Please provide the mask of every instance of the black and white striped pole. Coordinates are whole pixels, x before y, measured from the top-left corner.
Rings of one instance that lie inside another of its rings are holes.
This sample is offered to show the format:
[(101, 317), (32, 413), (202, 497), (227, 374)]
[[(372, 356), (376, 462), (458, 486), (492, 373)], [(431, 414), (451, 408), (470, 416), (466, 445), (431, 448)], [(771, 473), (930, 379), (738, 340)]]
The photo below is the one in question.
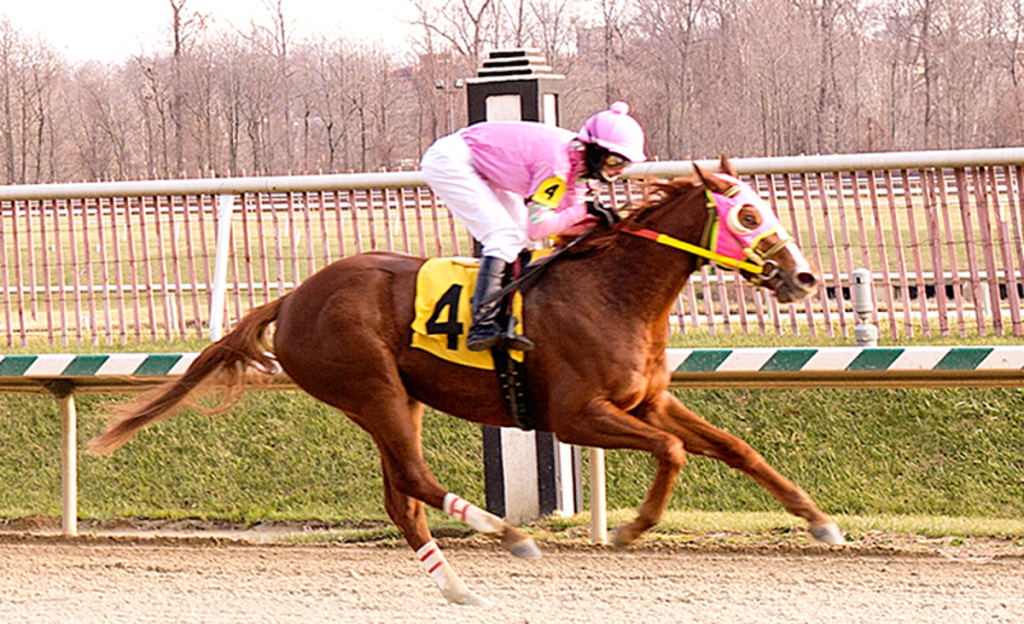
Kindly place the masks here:
[[(580, 449), (560, 443), (549, 433), (483, 426), (486, 509), (514, 523), (526, 522), (551, 513), (571, 515), (583, 510)], [(565, 77), (553, 73), (538, 50), (528, 49), (492, 50), (475, 77), (465, 80), (469, 124), (485, 121), (533, 121), (555, 125), (559, 124), (559, 98), (564, 88)]]

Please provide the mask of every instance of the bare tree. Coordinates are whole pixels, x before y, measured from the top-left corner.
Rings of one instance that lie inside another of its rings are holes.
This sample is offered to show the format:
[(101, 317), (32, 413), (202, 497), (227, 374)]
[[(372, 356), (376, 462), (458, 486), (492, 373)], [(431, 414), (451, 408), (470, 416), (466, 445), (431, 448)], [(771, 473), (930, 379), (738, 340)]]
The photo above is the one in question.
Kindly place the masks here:
[(129, 102), (128, 94), (115, 86), (125, 77), (119, 73), (96, 63), (90, 63), (79, 68), (74, 75), (74, 97), (77, 104), (74, 130), (78, 163), (81, 173), (91, 180), (124, 179), (130, 177), (137, 163), (133, 155), (133, 146), (138, 145), (138, 137), (132, 130), (138, 126), (138, 119), (133, 113), (135, 109)]
[(171, 136), (175, 131), (171, 114), (173, 102), (173, 88), (165, 71), (167, 66), (163, 59), (157, 56), (150, 57), (136, 56), (134, 60), (135, 78), (132, 91), (136, 105), (141, 113), (145, 135), (146, 172), (149, 177), (173, 177), (173, 171), (171, 151)]
[(466, 58), (475, 68), (479, 63), (490, 33), (492, 44), (498, 45), (494, 34), (497, 29), (494, 0), (410, 0), (419, 15), (415, 24), (421, 27), (425, 35), (436, 36), (447, 43), (456, 54)]
[(315, 64), (311, 69), (311, 91), (315, 99), (314, 106), (324, 131), (324, 144), (327, 151), (325, 164), (328, 171), (343, 170), (349, 168), (343, 143), (347, 137), (347, 117), (345, 113), (345, 94), (348, 88), (350, 70), (348, 66), (347, 52), (348, 44), (344, 39), (329, 41), (322, 39), (317, 43), (311, 58)]
[(604, 87), (604, 102), (607, 106), (620, 97), (617, 92), (616, 68), (625, 60), (624, 49), (627, 9), (627, 4), (625, 0), (599, 0), (602, 34), (601, 62)]
[(530, 44), (540, 49), (547, 62), (559, 73), (567, 73), (571, 70), (572, 62), (576, 52), (574, 48), (576, 31), (580, 26), (580, 19), (573, 7), (575, 0), (534, 0), (527, 3), (533, 18), (533, 28)]
[(16, 94), (20, 71), (21, 60), (19, 52), (20, 36), (8, 19), (4, 18), (0, 20), (0, 150), (4, 163), (4, 182), (9, 184), (17, 181), (16, 176), (17, 164), (15, 158), (15, 134), (18, 123)]
[(282, 118), (280, 138), (284, 145), (285, 157), (285, 168), (290, 169), (294, 167), (294, 155), (292, 142), (291, 97), (292, 93), (291, 70), (289, 63), (289, 42), (290, 24), (286, 19), (283, 7), (283, 0), (263, 0), (264, 5), (271, 17), (272, 25), (270, 29), (254, 26), (254, 30), (261, 29), (265, 35), (254, 40), (257, 45), (270, 46), (263, 50), (270, 53), (275, 67), (275, 87), (274, 92), (279, 103), (278, 109)]
[(218, 104), (218, 95), (217, 84), (222, 79), (220, 63), (212, 47), (204, 42), (192, 48), (185, 62), (182, 77), (183, 84), (188, 96), (184, 103), (184, 107), (190, 122), (187, 137), (191, 139), (189, 148), (185, 155), (187, 161), (189, 157), (200, 172), (217, 172), (222, 166), (220, 137), (224, 135), (223, 119), (217, 114)]
[(264, 0), (270, 18), (243, 31), (215, 27), (211, 17), (193, 13), (185, 0), (169, 0), (171, 45), (162, 51), (129, 57), (124, 64), (83, 63), (73, 68), (45, 42), (32, 42), (8, 21), (0, 19), (0, 177), (6, 183), (141, 176), (174, 177), (186, 171), (273, 174), (297, 170), (338, 170), (404, 166), (416, 162), (430, 141), (464, 123), (464, 91), (453, 91), (456, 79), (474, 75), (488, 46), (537, 46), (567, 82), (560, 104), (560, 124), (572, 128), (614, 99), (626, 99), (648, 132), (648, 155), (661, 158), (704, 157), (724, 151), (734, 156), (1010, 145), (1024, 140), (1024, 0), (536, 0), (413, 0), (419, 32), (406, 51), (332, 38), (302, 39), (285, 18), (284, 0)]
[(187, 86), (183, 77), (183, 67), (195, 37), (205, 30), (208, 17), (197, 12), (186, 12), (187, 0), (169, 0), (172, 13), (171, 31), (172, 35), (171, 80), (171, 96), (168, 110), (174, 129), (174, 167), (176, 176), (185, 172), (185, 155), (184, 151), (185, 131), (184, 127), (187, 92)]
[(693, 50), (701, 38), (700, 30), (707, 27), (706, 0), (638, 0), (638, 27), (644, 39), (648, 60), (646, 67), (655, 85), (650, 98), (645, 103), (649, 105), (657, 125), (647, 123), (648, 133), (657, 138), (661, 154), (670, 159), (681, 157), (687, 153), (683, 143), (684, 125), (688, 118), (690, 109), (698, 99), (701, 81), (695, 78), (692, 62)]
[(25, 75), (21, 91), (21, 117), (20, 162), (18, 181), (24, 183), (36, 183), (54, 180), (53, 157), (55, 153), (51, 131), (52, 122), (53, 96), (65, 68), (53, 51), (45, 43), (26, 48), (23, 67)]
[(998, 109), (999, 113), (994, 116), (993, 131), (1004, 137), (1005, 145), (1024, 144), (1024, 18), (1024, 0), (985, 0), (987, 21), (986, 34), (986, 49), (993, 53), (993, 63), (1008, 80), (1007, 89), (1012, 93), (1012, 110), (1008, 111), (1007, 101), (1000, 102)]

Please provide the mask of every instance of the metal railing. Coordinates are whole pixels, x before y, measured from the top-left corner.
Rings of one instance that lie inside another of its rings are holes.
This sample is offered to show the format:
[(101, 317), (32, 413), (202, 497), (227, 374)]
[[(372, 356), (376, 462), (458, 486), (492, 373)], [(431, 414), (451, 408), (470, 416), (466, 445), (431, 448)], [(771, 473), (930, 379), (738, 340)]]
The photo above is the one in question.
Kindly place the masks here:
[[(11, 186), (0, 188), (0, 341), (10, 347), (26, 345), (39, 335), (50, 343), (139, 343), (210, 335), (211, 329), (230, 324), (251, 307), (286, 293), (321, 267), (341, 257), (370, 250), (392, 250), (424, 256), (469, 255), (470, 238), (414, 172)], [(706, 267), (694, 275), (679, 297), (674, 321), (677, 331), (851, 335), (854, 325), (847, 281), (854, 268), (864, 267), (879, 275), (874, 321), (891, 341), (915, 335), (1022, 334), (1020, 303), (1023, 293), (1024, 149), (1002, 149), (733, 160), (738, 172), (767, 198), (820, 271), (824, 287), (813, 300), (784, 306), (727, 272)], [(644, 192), (636, 177), (673, 177), (691, 172), (689, 162), (655, 162), (631, 166), (629, 179), (605, 190), (620, 204), (639, 198)], [(220, 259), (216, 254), (218, 235), (222, 237)]]

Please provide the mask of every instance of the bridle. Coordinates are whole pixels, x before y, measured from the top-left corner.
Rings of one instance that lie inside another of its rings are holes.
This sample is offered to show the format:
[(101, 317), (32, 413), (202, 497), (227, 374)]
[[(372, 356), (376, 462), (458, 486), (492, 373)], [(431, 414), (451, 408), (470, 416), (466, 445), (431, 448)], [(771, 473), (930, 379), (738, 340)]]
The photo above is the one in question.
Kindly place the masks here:
[[(695, 245), (668, 235), (644, 228), (636, 230), (623, 227), (620, 231), (696, 255), (700, 259), (699, 264), (710, 261), (727, 269), (737, 269), (747, 274), (747, 279), (756, 286), (762, 286), (775, 279), (779, 271), (779, 266), (772, 258), (794, 240), (780, 225), (770, 226), (757, 233), (746, 242), (729, 227), (728, 218), (723, 219), (722, 213), (732, 208), (717, 198), (731, 199), (740, 193), (741, 189), (736, 183), (721, 194), (705, 189), (707, 200), (708, 215), (700, 245)], [(757, 248), (760, 241), (772, 234), (779, 235), (780, 241), (763, 251)], [(725, 229), (734, 245), (723, 246), (720, 238), (722, 220), (726, 221)], [(731, 247), (741, 250), (739, 254), (720, 252)], [(758, 209), (765, 217), (767, 206), (758, 205)], [(778, 220), (772, 215), (775, 224)]]

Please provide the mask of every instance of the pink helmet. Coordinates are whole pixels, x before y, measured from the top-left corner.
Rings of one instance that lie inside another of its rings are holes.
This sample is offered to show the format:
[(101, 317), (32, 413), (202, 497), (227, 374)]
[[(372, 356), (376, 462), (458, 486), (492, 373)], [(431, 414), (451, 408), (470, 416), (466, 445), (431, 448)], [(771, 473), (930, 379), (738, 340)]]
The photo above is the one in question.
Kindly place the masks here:
[(646, 160), (644, 153), (644, 133), (640, 125), (633, 117), (628, 114), (629, 108), (628, 103), (621, 101), (616, 101), (606, 110), (595, 114), (586, 121), (578, 133), (578, 139), (586, 143), (594, 143), (633, 162), (642, 162)]

